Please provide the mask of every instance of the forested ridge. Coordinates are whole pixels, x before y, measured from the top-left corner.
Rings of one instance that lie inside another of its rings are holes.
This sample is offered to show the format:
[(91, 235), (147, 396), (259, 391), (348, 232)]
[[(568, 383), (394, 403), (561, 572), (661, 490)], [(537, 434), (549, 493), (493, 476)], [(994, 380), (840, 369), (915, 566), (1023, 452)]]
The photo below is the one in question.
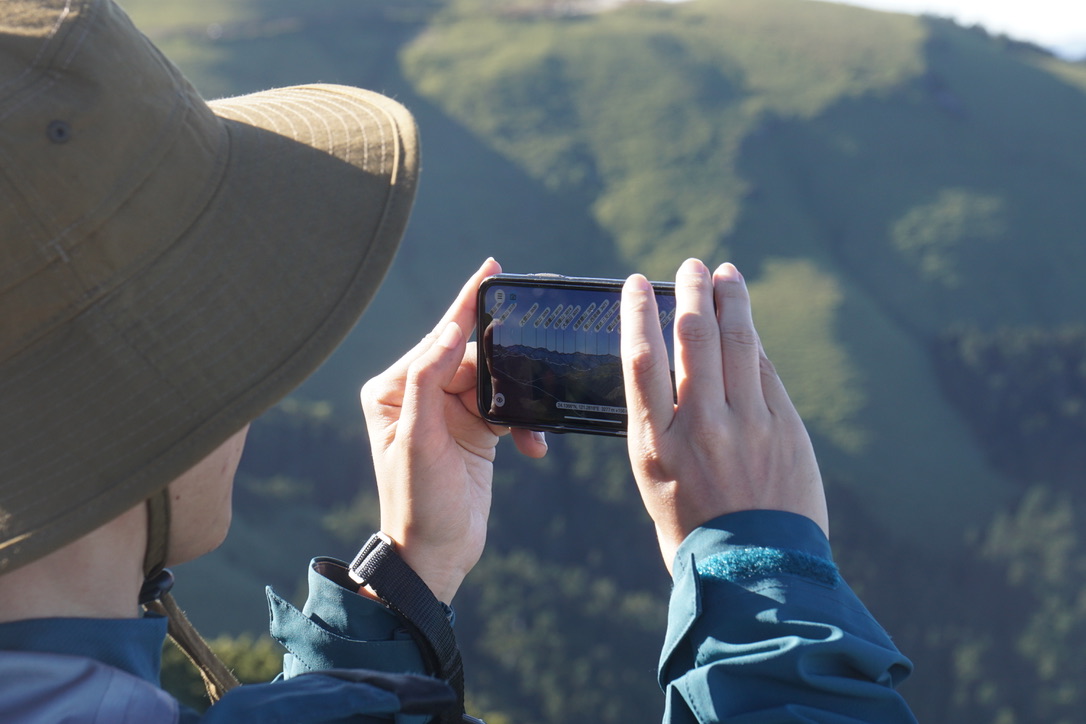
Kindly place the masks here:
[[(833, 544), (841, 569), (918, 668), (903, 690), (922, 721), (1078, 722), (1086, 697), (1078, 681), (1086, 648), (1086, 498), (1083, 467), (1086, 445), (1086, 241), (1086, 65), (1059, 60), (1039, 48), (938, 18), (897, 15), (808, 0), (694, 0), (683, 4), (443, 0), (237, 0), (126, 0), (123, 5), (208, 97), (312, 81), (349, 83), (386, 92), (410, 107), (420, 122), (424, 163), (419, 199), (399, 256), (371, 309), (340, 351), (297, 393), (254, 424), (237, 483), (235, 527), (223, 550), (179, 571), (178, 597), (201, 627), (255, 679), (279, 653), (254, 637), (264, 628), (263, 584), (300, 600), (309, 556), (350, 556), (378, 522), (357, 388), (426, 333), (465, 277), (488, 255), (508, 270), (620, 277), (636, 269), (666, 280), (686, 256), (737, 263), (750, 283), (759, 330), (814, 438), (830, 497)], [(488, 551), (455, 600), (472, 701), (489, 722), (653, 722), (663, 707), (653, 674), (663, 632), (668, 582), (618, 440), (553, 436), (547, 460), (526, 461), (501, 444)]]

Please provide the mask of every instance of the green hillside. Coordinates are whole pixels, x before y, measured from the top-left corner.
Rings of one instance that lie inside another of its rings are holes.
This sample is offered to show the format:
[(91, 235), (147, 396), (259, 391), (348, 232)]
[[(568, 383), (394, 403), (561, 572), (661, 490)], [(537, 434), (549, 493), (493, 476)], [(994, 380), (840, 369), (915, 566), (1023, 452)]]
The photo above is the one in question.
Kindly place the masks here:
[[(424, 167), (419, 199), (401, 252), (373, 306), (346, 344), (291, 402), (255, 425), (239, 482), (238, 527), (222, 551), (192, 566), (178, 594), (199, 624), (215, 634), (259, 629), (263, 609), (259, 582), (298, 591), (306, 559), (319, 552), (349, 556), (377, 519), (356, 400), (357, 388), (427, 331), (465, 276), (490, 254), (510, 270), (620, 277), (635, 269), (666, 279), (687, 256), (736, 261), (751, 284), (759, 330), (815, 439), (829, 490), (836, 548), (844, 570), (919, 668), (905, 691), (922, 721), (1074, 721), (1086, 697), (1072, 685), (1086, 641), (1086, 544), (1074, 532), (1086, 513), (1080, 450), (1086, 429), (1086, 241), (1086, 66), (1059, 61), (1036, 48), (953, 23), (808, 0), (694, 0), (684, 3), (633, 3), (605, 12), (589, 12), (593, 4), (520, 0), (126, 0), (123, 5), (209, 97), (310, 81), (351, 83), (385, 91), (413, 109), (422, 131)], [(652, 682), (667, 585), (617, 441), (573, 437), (552, 440), (552, 454), (540, 464), (517, 460), (510, 446), (499, 465), (490, 548), (457, 602), (472, 695), (497, 720), (655, 722), (660, 704)]]

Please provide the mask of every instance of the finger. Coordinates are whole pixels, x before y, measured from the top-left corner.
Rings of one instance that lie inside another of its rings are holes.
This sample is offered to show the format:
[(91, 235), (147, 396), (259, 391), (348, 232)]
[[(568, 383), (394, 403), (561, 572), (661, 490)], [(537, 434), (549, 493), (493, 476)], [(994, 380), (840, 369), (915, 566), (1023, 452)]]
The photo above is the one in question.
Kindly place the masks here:
[(473, 341), (467, 343), (461, 363), (446, 389), (451, 394), (460, 395), (467, 392), (474, 392), (477, 386), (478, 376), (477, 343)]
[(773, 364), (769, 359), (759, 341), (759, 370), (762, 392), (766, 406), (771, 414), (783, 416), (787, 415), (799, 417), (794, 405), (789, 396), (786, 389)]
[(762, 387), (760, 343), (753, 324), (749, 294), (742, 276), (734, 265), (727, 262), (718, 268), (713, 278), (718, 314), (725, 384), (725, 396), (730, 407), (746, 412), (765, 410), (765, 401)]
[(548, 450), (548, 446), (545, 435), (542, 431), (535, 431), (524, 429), (514, 428), (512, 431), (512, 437), (517, 448), (520, 453), (528, 457), (537, 459), (545, 456)]
[(434, 329), (433, 333), (440, 333), (450, 322), (455, 323), (464, 331), (469, 334), (474, 329), (477, 294), (480, 283), (486, 278), (501, 272), (501, 265), (492, 258), (488, 258), (482, 265), (463, 286), (453, 303)]
[(688, 259), (680, 268), (676, 275), (675, 368), (679, 408), (720, 410), (725, 406), (724, 381), (721, 355), (720, 332), (714, 307), (713, 282), (708, 270), (700, 260)]
[[(445, 392), (457, 396), (465, 409), (476, 417), (482, 417), (477, 399), (478, 377), (477, 342), (471, 341), (466, 344), (462, 360), (452, 379), (445, 388)], [(508, 428), (487, 424), (495, 435), (502, 436), (509, 433)]]
[(434, 445), (447, 438), (444, 410), (446, 395), (445, 389), (453, 379), (463, 357), (464, 335), (458, 324), (450, 323), (440, 333), (436, 341), (417, 359), (409, 367), (404, 395), (400, 425), (415, 445)]
[(620, 312), (621, 321), (620, 348), (624, 380), (624, 387), (629, 420), (629, 435), (634, 438), (651, 432), (653, 428), (666, 430), (674, 415), (674, 401), (668, 357), (660, 325), (657, 306), (651, 285), (643, 275), (635, 274), (627, 279), (622, 290)]
[(388, 373), (395, 377), (405, 375), (412, 362), (427, 352), (441, 332), (451, 323), (456, 323), (460, 329), (469, 332), (475, 327), (476, 295), (479, 284), (487, 277), (501, 272), (501, 265), (492, 258), (488, 258), (463, 286), (454, 301), (431, 332), (410, 350), (389, 367)]

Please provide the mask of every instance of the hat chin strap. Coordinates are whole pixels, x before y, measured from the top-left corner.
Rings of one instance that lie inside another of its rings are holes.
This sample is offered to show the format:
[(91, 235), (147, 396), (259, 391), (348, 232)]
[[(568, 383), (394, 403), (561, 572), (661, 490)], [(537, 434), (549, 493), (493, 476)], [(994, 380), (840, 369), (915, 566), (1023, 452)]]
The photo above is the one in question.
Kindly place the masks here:
[(215, 703), (228, 691), (241, 683), (207, 644), (177, 604), (170, 592), (173, 582), (172, 572), (165, 568), (168, 552), (170, 521), (169, 486), (147, 499), (148, 525), (147, 545), (144, 561), (145, 583), (141, 592), (140, 601), (146, 610), (168, 618), (168, 635), (201, 674), (211, 702)]
[(151, 579), (164, 569), (168, 553), (170, 525), (170, 499), (168, 486), (166, 486), (146, 500), (147, 514), (147, 542), (143, 567), (145, 578)]

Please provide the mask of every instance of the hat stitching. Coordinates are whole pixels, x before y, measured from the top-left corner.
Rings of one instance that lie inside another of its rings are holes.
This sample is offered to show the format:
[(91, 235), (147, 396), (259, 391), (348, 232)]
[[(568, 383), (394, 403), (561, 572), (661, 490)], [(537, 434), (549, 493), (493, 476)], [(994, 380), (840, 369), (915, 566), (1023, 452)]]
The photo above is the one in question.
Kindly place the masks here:
[[(326, 114), (321, 113), (316, 116), (320, 118), (326, 132), (324, 144), (326, 152), (335, 153), (334, 140), (336, 135)], [(297, 101), (290, 102), (277, 99), (270, 105), (285, 115), (288, 109), (293, 110), (299, 107), (312, 111), (311, 107)], [(352, 147), (348, 143), (344, 160), (347, 164), (352, 162)], [(346, 126), (337, 115), (336, 120), (340, 129), (344, 129)], [(359, 124), (364, 142), (366, 137), (364, 126)], [(300, 111), (294, 111), (299, 116), (305, 119), (308, 115)], [(366, 160), (364, 156), (362, 165), (365, 166)]]
[[(18, 279), (25, 278), (22, 269), (30, 267), (37, 269), (41, 267), (43, 260), (37, 254), (31, 253), (21, 261), (17, 261), (7, 267), (16, 270), (12, 280), (8, 285), (0, 284), (0, 295), (20, 283)], [(35, 233), (30, 219), (23, 218), (20, 214), (18, 221), (23, 232), (28, 237), (33, 237)], [(5, 159), (0, 164), (0, 175), (6, 180), (14, 192), (16, 189), (9, 176), (3, 171), (8, 164), (1, 148), (0, 155)], [(37, 247), (29, 247), (27, 251), (42, 251)], [(43, 235), (47, 232), (43, 227), (38, 234)], [(40, 220), (36, 219), (32, 219), (40, 226)]]
[[(66, 264), (81, 254), (82, 236), (66, 250), (63, 241), (74, 229), (99, 219), (95, 227), (107, 222), (105, 215), (109, 210), (115, 210), (134, 196), (138, 188), (137, 173), (145, 180), (161, 167), (162, 159), (174, 145), (161, 140), (175, 134), (191, 107), (185, 95), (177, 93), (178, 100), (157, 136), (147, 146), (148, 150), (141, 159), (130, 166), (131, 170), (116, 183), (112, 192), (84, 214), (59, 231), (50, 230), (37, 214), (31, 214), (43, 231), (54, 234), (50, 238), (36, 245), (46, 258), (28, 256), (14, 269), (7, 270), (14, 280), (12, 286), (21, 283), (34, 274), (41, 272), (57, 259)], [(89, 283), (76, 264), (67, 267), (80, 282), (83, 292), (51, 320), (45, 320), (27, 339), (28, 345), (69, 319), (90, 300), (103, 292), (103, 286), (111, 289), (115, 276), (100, 283)], [(180, 221), (188, 218), (188, 223), (179, 230), (165, 230), (176, 235), (172, 241), (179, 240), (199, 217), (221, 185), (225, 164), (225, 153), (209, 177), (219, 181), (208, 185), (208, 191), (194, 201), (189, 212), (178, 216)], [(130, 259), (129, 263), (136, 268), (143, 267), (151, 259), (165, 252), (162, 242), (171, 243), (171, 240), (148, 240), (144, 251)], [(32, 186), (19, 189), (28, 204), (35, 208), (44, 208), (48, 205)], [(23, 227), (31, 238), (35, 236), (27, 220), (22, 220)], [(52, 249), (57, 254), (50, 259), (47, 249)], [(0, 157), (7, 158), (1, 150)]]
[[(363, 155), (361, 165), (366, 168), (369, 164), (367, 134), (365, 121), (357, 114), (357, 107), (347, 107), (335, 102), (332, 97), (318, 99), (324, 101), (323, 108), (334, 108), (340, 112), (334, 117), (339, 123), (340, 130), (349, 131), (353, 128), (360, 132), (363, 140), (362, 147)], [(381, 154), (381, 166), (377, 171), (384, 174), (385, 142), (383, 131), (380, 122), (369, 109), (365, 107), (364, 111), (370, 121), (376, 125), (382, 132), (380, 136)], [(347, 144), (345, 160), (350, 163), (353, 150), (352, 144)], [(343, 110), (356, 122), (353, 126), (343, 122)], [(298, 102), (281, 102), (280, 105), (304, 105)], [(330, 134), (329, 141), (333, 142), (336, 135)], [(316, 94), (310, 94), (313, 99), (317, 101)]]
[[(317, 113), (316, 117), (320, 120), (325, 132), (324, 139), (324, 150), (329, 153), (335, 154), (334, 140), (336, 136), (329, 118), (326, 113)], [(312, 111), (311, 107), (297, 101), (286, 101), (277, 99), (270, 105), (285, 115), (288, 110), (293, 110), (299, 107), (306, 110)], [(342, 160), (352, 165), (352, 148), (349, 143), (346, 147), (346, 153)], [(296, 115), (302, 118), (310, 126), (309, 118), (310, 114), (295, 110)], [(365, 127), (359, 124), (364, 144), (366, 137)], [(339, 128), (344, 128), (346, 124), (339, 122)], [(331, 120), (340, 121), (338, 116)], [(362, 165), (365, 167), (365, 157)]]
[[(209, 186), (208, 192), (199, 202), (193, 204), (194, 209), (188, 216), (189, 222), (184, 228), (178, 231), (169, 246), (174, 246), (190, 233), (193, 226), (199, 222), (208, 206), (218, 197), (226, 177), (226, 169), (229, 164), (230, 148), (230, 128), (224, 124), (225, 128), (224, 151), (220, 157), (215, 174), (218, 178), (218, 182)], [(149, 369), (153, 369), (162, 382), (172, 387), (179, 398), (188, 400), (183, 390), (177, 389), (169, 378), (140, 347), (127, 337), (123, 328), (114, 318), (107, 315), (104, 309), (101, 318), (103, 324), (108, 324), (117, 338), (124, 341), (127, 347), (144, 360)], [(175, 274), (172, 280), (177, 288), (184, 286), (206, 267), (198, 263), (182, 263), (195, 255), (195, 245), (188, 245), (184, 259), (175, 268), (184, 269), (184, 277), (179, 277)], [(157, 307), (169, 307), (168, 302), (175, 297), (176, 292), (155, 298)], [(166, 280), (163, 276), (145, 290), (149, 294), (159, 289)], [(182, 361), (190, 359), (196, 354), (197, 347), (186, 345), (190, 353), (187, 357), (178, 358)], [(208, 363), (213, 364), (225, 357), (225, 351)], [(161, 324), (167, 319), (161, 315), (158, 318)], [(167, 250), (163, 249), (155, 258), (159, 258)], [(229, 346), (214, 345), (220, 349), (225, 349)], [(182, 344), (176, 344), (175, 348), (182, 349)]]
[[(386, 125), (382, 120), (388, 121), (389, 119), (380, 119), (370, 105), (360, 109), (357, 105), (345, 105), (339, 102), (334, 94), (326, 94), (322, 95), (315, 92), (307, 93), (316, 102), (324, 102), (326, 107), (333, 107), (341, 111), (345, 111), (356, 123), (352, 126), (342, 122), (342, 113), (335, 117), (341, 120), (341, 126), (344, 130), (359, 129), (363, 137), (362, 149), (363, 153), (362, 165), (367, 166), (369, 162), (369, 143), (364, 141), (368, 138), (366, 125), (358, 114), (360, 110), (365, 113), (377, 128), (379, 133), (381, 154), (381, 161), (378, 173), (386, 173), (387, 139), (385, 135)], [(352, 150), (348, 146), (348, 159)]]
[[(222, 131), (218, 138), (221, 148), (217, 155), (217, 159), (208, 178), (216, 181), (206, 184), (205, 192), (193, 200), (188, 211), (178, 215), (179, 221), (187, 220), (183, 227), (163, 231), (174, 235), (174, 239), (160, 239), (148, 240), (146, 251), (132, 258), (129, 263), (132, 274), (166, 251), (171, 244), (182, 238), (200, 218), (205, 209), (218, 194), (224, 179), (229, 156), (229, 129), (220, 122), (218, 127)], [(95, 295), (102, 293), (101, 285), (85, 289), (83, 294), (68, 309), (85, 306), (86, 302)], [(24, 349), (29, 349), (35, 340), (48, 333), (63, 321), (72, 319), (74, 315), (66, 314), (61, 322), (54, 321), (48, 327), (40, 329), (33, 339), (28, 339)], [(185, 115), (176, 113), (190, 106), (184, 103), (178, 103), (175, 107), (175, 115)], [(50, 241), (55, 241), (77, 224), (82, 222), (89, 214), (75, 224), (70, 225), (63, 233), (56, 236)], [(32, 233), (29, 219), (21, 222), (28, 233)], [(73, 246), (73, 253), (77, 256), (84, 251), (78, 244)], [(41, 265), (41, 260), (36, 259), (31, 262), (24, 262), (22, 266)], [(161, 156), (170, 150), (170, 145), (165, 145), (161, 150)], [(34, 216), (33, 220), (40, 224), (41, 220)], [(0, 390), (7, 385), (0, 382)], [(101, 209), (104, 203), (98, 205), (95, 209)], [(75, 267), (68, 267), (75, 273)], [(0, 173), (4, 172), (0, 163)], [(15, 383), (19, 380), (6, 380)], [(32, 272), (37, 273), (41, 270), (37, 269)]]
[[(44, 82), (35, 90), (27, 93), (19, 103), (8, 106), (0, 116), (0, 120), (4, 120), (38, 95), (51, 89), (58, 82), (58, 72), (67, 69), (86, 40), (89, 34), (89, 27), (95, 19), (93, 15), (88, 15), (86, 21), (80, 25), (80, 35), (76, 38), (71, 50), (56, 68), (48, 69), (42, 76)], [(48, 49), (57, 38), (57, 34), (64, 21), (71, 13), (71, 0), (67, 4), (47, 38), (44, 39), (35, 56), (22, 73), (0, 87), (15, 84), (25, 76), (33, 73)]]
[[(335, 117), (340, 123), (340, 128), (347, 131), (356, 130), (361, 132), (363, 140), (362, 146), (363, 156), (361, 166), (365, 168), (369, 162), (369, 144), (365, 140), (368, 136), (365, 123), (358, 111), (364, 112), (373, 125), (376, 125), (380, 135), (381, 163), (377, 173), (386, 173), (387, 142), (385, 125), (388, 119), (381, 119), (368, 105), (364, 108), (337, 102), (333, 93), (313, 88), (304, 88), (294, 89), (304, 91), (309, 104), (294, 98), (261, 98), (259, 106), (255, 109), (258, 117), (270, 120), (271, 116), (263, 110), (269, 108), (278, 108), (282, 116), (290, 125), (293, 138), (297, 139), (297, 132), (291, 115), (287, 114), (286, 109), (300, 108), (311, 112), (308, 113), (295, 111), (294, 116), (302, 119), (309, 126), (309, 118), (315, 115), (329, 131), (329, 141), (334, 137), (325, 114), (313, 113), (313, 105), (321, 109), (332, 109), (337, 111)], [(253, 124), (254, 104), (245, 103), (251, 97), (247, 96), (240, 99), (241, 103), (231, 103), (234, 99), (230, 99), (223, 104)], [(345, 161), (352, 164), (352, 145), (347, 145)], [(342, 121), (345, 115), (353, 119), (356, 124), (350, 125)], [(326, 152), (333, 153), (335, 148), (325, 148)]]
[[(136, 177), (136, 173), (129, 173), (121, 179), (124, 183), (115, 185), (113, 193), (105, 198), (93, 208), (45, 241), (39, 243), (38, 249), (44, 253), (46, 261), (50, 258), (49, 249), (64, 263), (69, 263), (71, 258), (63, 245), (63, 238), (75, 228), (83, 224), (104, 208), (124, 202), (130, 195), (118, 201), (116, 197), (121, 189), (132, 189), (137, 185), (129, 182)], [(144, 170), (143, 178), (147, 178), (159, 165), (148, 163), (157, 149), (159, 160), (169, 148), (160, 142), (162, 138), (176, 130), (176, 120), (183, 109), (189, 107), (186, 94), (176, 92), (178, 101), (166, 119), (159, 133), (148, 146), (148, 151), (144, 157), (132, 165), (132, 169)], [(96, 19), (98, 6), (88, 8), (85, 22), (81, 23), (81, 32), (70, 51), (60, 64), (58, 70), (66, 70), (83, 46), (89, 34), (90, 27)], [(4, 120), (30, 102), (39, 95), (50, 90), (57, 84), (58, 78), (56, 71), (42, 75), (49, 80), (27, 94), (17, 103), (0, 112), (0, 121)], [(63, 21), (71, 12), (71, 0), (69, 1), (46, 42), (42, 43), (32, 64), (19, 77), (32, 71), (33, 63), (38, 62), (53, 39)], [(49, 205), (38, 195), (33, 187), (15, 185), (11, 178), (7, 177), (10, 184), (37, 208), (44, 208)], [(31, 259), (22, 264), (36, 271), (42, 260)], [(46, 231), (53, 231), (35, 214), (36, 219)], [(9, 156), (0, 152), (5, 158), (5, 166), (12, 166)], [(24, 228), (30, 231), (29, 225), (24, 222)], [(16, 271), (15, 276), (24, 273)]]
[(63, 243), (63, 239), (72, 231), (98, 216), (106, 209), (114, 210), (133, 197), (133, 193), (140, 185), (137, 180), (145, 180), (159, 169), (161, 160), (173, 145), (162, 142), (175, 134), (180, 126), (185, 114), (191, 107), (183, 93), (175, 93), (176, 103), (162, 123), (159, 131), (147, 145), (144, 154), (130, 164), (128, 172), (117, 180), (111, 192), (92, 208), (62, 229), (54, 233), (53, 237), (46, 241), (46, 245), (54, 248)]
[(0, 89), (18, 83), (23, 77), (32, 73), (45, 54), (46, 49), (48, 48), (65, 20), (71, 12), (71, 0), (68, 0), (63, 10), (59, 13), (56, 21), (39, 47), (37, 52), (34, 57), (22, 72), (7, 81), (0, 83)]
[[(69, 54), (62, 63), (61, 67), (66, 69), (70, 64), (82, 46), (89, 34), (90, 26), (97, 22), (102, 3), (88, 6), (85, 2), (83, 7), (86, 14), (86, 20), (81, 26), (81, 33)], [(65, 16), (69, 13), (71, 6), (70, 0), (65, 11)]]
[[(263, 103), (259, 106), (254, 107), (248, 104), (236, 106), (238, 120), (242, 120), (254, 127), (272, 128), (281, 133), (279, 124), (275, 123), (272, 115), (264, 110), (269, 105), (278, 105), (273, 103)], [(284, 119), (289, 127), (291, 139), (295, 141), (299, 139), (298, 133), (293, 119), (285, 113), (280, 111), (276, 115)], [(316, 134), (312, 132), (312, 126), (307, 118), (301, 118), (311, 132), (309, 136), (312, 141), (316, 141)], [(322, 119), (324, 123), (326, 131), (329, 130), (326, 120)]]
[[(60, 28), (71, 13), (72, 1), (68, 0), (64, 8), (58, 15), (57, 19), (46, 37), (40, 45), (34, 57), (21, 73), (5, 82), (0, 84), (0, 89), (17, 84), (25, 77), (33, 73), (55, 39)], [(56, 72), (42, 75), (47, 82), (41, 83), (34, 91), (28, 91), (18, 103), (8, 105), (0, 114), (0, 121), (4, 120), (42, 93), (47, 92), (57, 83)], [(88, 34), (88, 23), (84, 23), (81, 33), (74, 45), (73, 49), (60, 65), (61, 69), (66, 69), (85, 41)], [(54, 249), (64, 262), (68, 261), (67, 255), (63, 248), (50, 241), (43, 246)], [(33, 258), (28, 261), (22, 262), (21, 266), (39, 266), (41, 259)], [(23, 219), (22, 224), (29, 237), (34, 237), (29, 223)], [(12, 190), (21, 190), (8, 175), (4, 174)], [(39, 251), (46, 252), (46, 259), (50, 258), (45, 248), (38, 246)], [(4, 163), (0, 168), (0, 174), (4, 166), (11, 167), (11, 163)], [(42, 223), (42, 230), (47, 231), (46, 227)], [(36, 219), (40, 225), (42, 220)]]

